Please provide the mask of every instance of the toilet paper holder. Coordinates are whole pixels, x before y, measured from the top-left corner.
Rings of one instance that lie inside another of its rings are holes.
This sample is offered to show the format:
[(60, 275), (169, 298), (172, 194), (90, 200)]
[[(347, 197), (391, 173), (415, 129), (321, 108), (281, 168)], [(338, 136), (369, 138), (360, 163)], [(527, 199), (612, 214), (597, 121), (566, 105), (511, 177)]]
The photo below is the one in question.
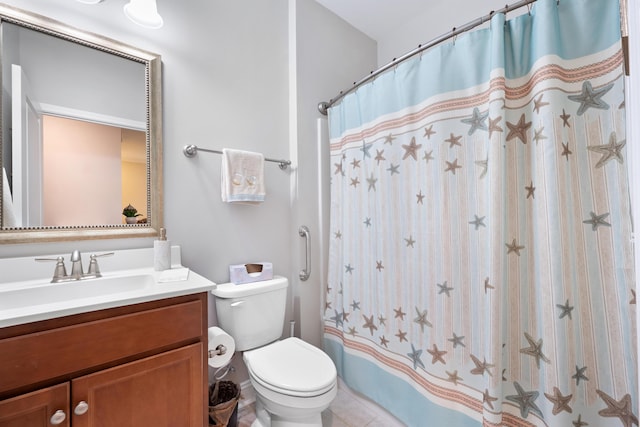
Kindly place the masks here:
[(226, 354), (227, 350), (227, 347), (222, 344), (219, 344), (216, 348), (212, 350), (208, 350), (208, 357), (211, 358), (222, 355)]

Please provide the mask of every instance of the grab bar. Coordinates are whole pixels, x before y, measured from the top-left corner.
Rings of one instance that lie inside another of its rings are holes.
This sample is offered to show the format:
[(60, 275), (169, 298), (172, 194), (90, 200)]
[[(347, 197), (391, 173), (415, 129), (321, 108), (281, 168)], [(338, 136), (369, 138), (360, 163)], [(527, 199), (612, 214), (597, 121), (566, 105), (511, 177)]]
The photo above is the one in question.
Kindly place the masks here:
[(299, 272), (299, 277), (301, 281), (305, 281), (309, 278), (311, 273), (310, 252), (310, 233), (308, 227), (302, 225), (299, 229), (299, 234), (301, 237), (305, 237), (305, 268)]

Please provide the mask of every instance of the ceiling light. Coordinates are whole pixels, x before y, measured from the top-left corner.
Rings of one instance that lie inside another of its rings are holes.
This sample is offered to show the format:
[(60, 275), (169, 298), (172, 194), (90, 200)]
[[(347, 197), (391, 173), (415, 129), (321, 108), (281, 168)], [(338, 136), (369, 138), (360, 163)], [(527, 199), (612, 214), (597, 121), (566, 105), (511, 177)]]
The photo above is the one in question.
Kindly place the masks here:
[[(158, 14), (156, 2), (155, 0), (130, 0), (130, 2), (124, 6), (124, 13), (130, 20), (139, 25), (148, 28), (156, 29), (163, 26), (163, 18)], [(96, 0), (88, 0), (92, 2)]]

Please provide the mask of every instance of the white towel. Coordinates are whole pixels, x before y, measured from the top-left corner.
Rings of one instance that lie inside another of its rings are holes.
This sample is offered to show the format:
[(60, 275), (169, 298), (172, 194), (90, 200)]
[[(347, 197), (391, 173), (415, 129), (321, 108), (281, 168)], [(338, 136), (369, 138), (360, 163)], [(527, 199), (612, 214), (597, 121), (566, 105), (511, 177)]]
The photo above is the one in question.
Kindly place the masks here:
[(260, 153), (251, 152), (224, 148), (222, 156), (221, 179), (221, 194), (223, 202), (237, 202), (253, 204), (257, 204), (265, 201), (264, 168), (264, 156)]
[(5, 168), (3, 166), (2, 171), (2, 224), (0, 224), (1, 228), (8, 228), (17, 226), (17, 222), (14, 211), (13, 207), (12, 196)]

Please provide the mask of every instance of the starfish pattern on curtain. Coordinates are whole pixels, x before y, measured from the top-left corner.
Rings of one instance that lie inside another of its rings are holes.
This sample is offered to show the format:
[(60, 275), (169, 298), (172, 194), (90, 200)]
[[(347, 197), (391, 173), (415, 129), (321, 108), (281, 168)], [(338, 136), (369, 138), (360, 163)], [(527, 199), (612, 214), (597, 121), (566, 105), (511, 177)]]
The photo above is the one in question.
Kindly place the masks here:
[(531, 13), (506, 22), (503, 15), (493, 17), (490, 29), (474, 32), (401, 65), (348, 96), (329, 110), (332, 161), (330, 262), (325, 311), (325, 348), (347, 384), (383, 405), (408, 425), (493, 426), (637, 426), (637, 382), (634, 278), (628, 179), (625, 161), (624, 84), (617, 3), (594, 0), (539, 0)]

